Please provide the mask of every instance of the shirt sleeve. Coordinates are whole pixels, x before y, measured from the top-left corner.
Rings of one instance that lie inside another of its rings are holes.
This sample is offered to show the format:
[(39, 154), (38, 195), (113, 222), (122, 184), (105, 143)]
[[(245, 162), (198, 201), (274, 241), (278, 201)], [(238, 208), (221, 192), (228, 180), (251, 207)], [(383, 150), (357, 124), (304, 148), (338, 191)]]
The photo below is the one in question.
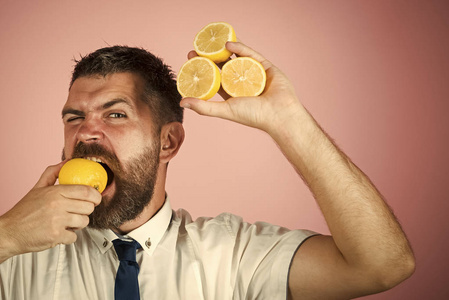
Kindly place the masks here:
[(11, 267), (14, 257), (12, 257), (0, 264), (0, 299), (9, 299), (10, 278), (11, 268)]
[(230, 231), (235, 234), (235, 243), (233, 259), (233, 264), (237, 267), (234, 294), (234, 299), (287, 299), (288, 274), (292, 259), (298, 248), (307, 238), (316, 234), (316, 233), (306, 230), (290, 230), (286, 228), (262, 222), (251, 224), (243, 222), (241, 218), (231, 215), (227, 215), (227, 221)]

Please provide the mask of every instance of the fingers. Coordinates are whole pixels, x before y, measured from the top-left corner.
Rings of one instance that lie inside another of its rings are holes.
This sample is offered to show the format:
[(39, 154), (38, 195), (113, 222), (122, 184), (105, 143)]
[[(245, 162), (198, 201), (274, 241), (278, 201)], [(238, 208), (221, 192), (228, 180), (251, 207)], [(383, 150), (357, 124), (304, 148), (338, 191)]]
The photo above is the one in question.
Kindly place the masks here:
[(237, 56), (250, 57), (260, 62), (266, 70), (272, 67), (272, 63), (259, 53), (248, 46), (240, 42), (227, 42), (226, 44), (226, 48), (230, 51), (236, 54)]
[(219, 117), (223, 117), (224, 113), (224, 109), (223, 105), (225, 102), (204, 101), (196, 98), (183, 98), (180, 104), (182, 107), (191, 109), (201, 115), (214, 116)]
[[(201, 100), (194, 98), (184, 98), (181, 102), (181, 106), (192, 110), (201, 115), (221, 118), (251, 126), (249, 123), (242, 120), (242, 116), (237, 113), (232, 107), (229, 101), (236, 100), (233, 98), (231, 98), (227, 101), (207, 101)], [(240, 97), (239, 102), (247, 98), (245, 97)]]
[[(47, 229), (46, 234), (47, 242), (48, 246), (41, 248), (44, 249), (51, 248), (59, 244), (66, 244), (66, 245), (74, 243), (77, 239), (77, 234), (74, 232), (87, 226), (89, 222), (88, 216), (72, 215), (66, 218), (66, 223), (67, 226), (56, 229), (52, 231), (48, 230)], [(41, 243), (45, 240), (43, 240), (38, 243)]]
[[(270, 68), (273, 64), (268, 60), (265, 57), (255, 50), (239, 41), (237, 42), (227, 42), (226, 44), (226, 48), (237, 56), (250, 57), (260, 62), (264, 67), (266, 69)], [(187, 54), (187, 58), (190, 59), (199, 55), (193, 50), (192, 50)], [(225, 63), (220, 63), (222, 64), (218, 64), (219, 68), (220, 67)]]
[(85, 215), (80, 215), (72, 214), (68, 219), (66, 223), (66, 230), (72, 231), (84, 228), (89, 225), (89, 217)]
[(77, 236), (73, 229), (69, 228), (67, 228), (67, 229), (62, 236), (61, 235), (60, 242), (57, 244), (63, 244), (68, 245), (73, 243), (76, 242), (77, 238)]
[[(29, 227), (31, 224), (32, 231), (22, 236), (32, 236), (32, 238), (26, 238), (26, 247), (24, 252), (47, 249), (55, 246), (58, 244), (69, 244), (75, 242), (77, 237), (75, 231), (86, 227), (89, 223), (89, 216), (94, 210), (94, 204), (89, 201), (66, 199), (56, 200), (44, 207), (43, 211), (38, 212), (33, 218), (26, 218), (25, 220)], [(31, 246), (27, 241), (33, 240)], [(38, 226), (32, 225), (38, 222)]]
[[(180, 107), (189, 108), (202, 115), (213, 116), (230, 120), (234, 120), (235, 115), (229, 105), (220, 102), (204, 101), (193, 98), (185, 98), (181, 100)], [(237, 42), (226, 42), (226, 48), (237, 56), (250, 57), (260, 62), (265, 70), (271, 69), (276, 70), (273, 64), (262, 55), (248, 46), (239, 41)], [(225, 101), (231, 98), (221, 87), (218, 93)], [(193, 50), (187, 54), (188, 59), (198, 56), (196, 52)], [(226, 62), (216, 64), (221, 68)]]
[(85, 228), (89, 223), (89, 215), (94, 211), (94, 205), (90, 202), (79, 200), (66, 200), (60, 201), (55, 205), (52, 206), (52, 212), (48, 212), (45, 218), (41, 220), (41, 224), (39, 230), (39, 232), (34, 234), (35, 238), (41, 236), (41, 240), (36, 242), (36, 246), (44, 249), (48, 247), (52, 247), (58, 244), (69, 244), (76, 241), (76, 233), (73, 231)]
[(189, 60), (194, 57), (198, 56), (198, 54), (193, 50), (189, 52), (187, 56), (187, 57)]
[[(62, 196), (69, 199), (74, 199), (83, 200), (91, 202), (96, 206), (100, 203), (102, 198), (100, 193), (96, 190), (90, 186), (78, 185), (59, 185), (58, 187)], [(63, 161), (55, 165), (50, 166), (45, 170), (36, 184), (34, 188), (41, 188), (55, 185), (59, 172), (66, 161)]]
[(102, 198), (101, 194), (95, 189), (89, 186), (81, 185), (58, 185), (60, 195), (67, 199), (74, 200), (80, 200), (89, 202), (97, 206), (101, 202)]
[(87, 216), (91, 214), (94, 210), (95, 209), (95, 205), (91, 202), (80, 200), (68, 200), (65, 208), (66, 212), (73, 214), (83, 215)]
[(38, 181), (35, 186), (36, 188), (54, 185), (58, 177), (59, 172), (62, 167), (66, 161), (62, 161), (56, 165), (49, 166), (43, 173)]
[(89, 224), (89, 216), (102, 199), (101, 193), (89, 186), (77, 185), (54, 185), (64, 161), (56, 165), (50, 166), (45, 170), (33, 189), (32, 189), (10, 210), (1, 216), (1, 221), (0, 235), (4, 232), (14, 232), (14, 235), (10, 237), (10, 242), (7, 246), (8, 252), (13, 255), (44, 250), (55, 246), (58, 244), (70, 244), (77, 240), (74, 231), (85, 227)]

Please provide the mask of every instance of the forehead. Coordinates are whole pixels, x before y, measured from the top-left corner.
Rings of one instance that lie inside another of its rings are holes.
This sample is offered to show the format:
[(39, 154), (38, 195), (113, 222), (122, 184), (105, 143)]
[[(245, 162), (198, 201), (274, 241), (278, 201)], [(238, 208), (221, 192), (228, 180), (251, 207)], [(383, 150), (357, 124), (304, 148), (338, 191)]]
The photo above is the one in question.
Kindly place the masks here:
[(79, 105), (84, 106), (99, 105), (112, 99), (123, 99), (138, 107), (139, 105), (144, 103), (141, 100), (144, 95), (144, 81), (139, 75), (131, 73), (115, 73), (104, 76), (98, 75), (82, 77), (76, 79), (71, 86), (65, 107), (70, 106)]

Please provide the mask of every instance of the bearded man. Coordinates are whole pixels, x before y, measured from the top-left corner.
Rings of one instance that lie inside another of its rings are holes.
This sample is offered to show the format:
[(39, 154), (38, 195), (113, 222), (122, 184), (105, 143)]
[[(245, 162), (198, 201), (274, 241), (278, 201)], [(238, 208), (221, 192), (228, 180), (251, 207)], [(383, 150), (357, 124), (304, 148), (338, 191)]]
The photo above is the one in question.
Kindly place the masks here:
[[(100, 49), (81, 59), (75, 67), (67, 101), (62, 110), (65, 137), (62, 162), (47, 168), (33, 189), (0, 219), (0, 297), (4, 299), (123, 299), (118, 282), (123, 261), (121, 243), (130, 243), (135, 247), (128, 263), (134, 270), (124, 278), (135, 277), (134, 286), (127, 290), (139, 299), (206, 299), (346, 299), (379, 292), (395, 286), (410, 276), (414, 269), (414, 257), (404, 233), (380, 194), (365, 174), (355, 166), (347, 156), (335, 146), (299, 101), (292, 85), (282, 72), (260, 54), (243, 44), (228, 42), (226, 48), (237, 55), (251, 57), (261, 62), (267, 73), (267, 88), (260, 97), (230, 98), (222, 102), (207, 102), (191, 98), (180, 99), (172, 71), (159, 59), (143, 49), (117, 46)], [(331, 237), (304, 230), (292, 230), (264, 223), (248, 224), (238, 217), (227, 213), (216, 217), (193, 220), (185, 210), (172, 211), (165, 187), (168, 163), (178, 152), (184, 139), (183, 108), (189, 108), (201, 114), (223, 118), (263, 130), (271, 136), (311, 190), (329, 226)], [(99, 161), (107, 169), (110, 179), (106, 188), (101, 194), (91, 187), (55, 185), (58, 173), (65, 160), (80, 157)]]

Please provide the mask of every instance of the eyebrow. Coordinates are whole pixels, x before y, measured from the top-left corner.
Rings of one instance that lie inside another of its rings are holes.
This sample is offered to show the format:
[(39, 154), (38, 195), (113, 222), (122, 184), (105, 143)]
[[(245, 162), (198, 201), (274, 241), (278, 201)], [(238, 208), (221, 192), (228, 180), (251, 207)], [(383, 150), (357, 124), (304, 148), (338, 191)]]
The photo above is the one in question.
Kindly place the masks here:
[[(117, 104), (123, 103), (124, 104), (125, 104), (132, 109), (133, 109), (132, 105), (130, 104), (128, 100), (121, 98), (116, 98), (118, 99), (114, 99), (105, 103), (101, 106), (101, 109), (107, 109)], [(85, 116), (85, 112), (75, 109), (69, 107), (62, 109), (62, 117), (63, 119), (65, 115), (70, 114), (76, 115), (79, 116)]]
[(107, 102), (102, 105), (102, 109), (106, 109), (111, 107), (115, 105), (120, 103), (124, 103), (125, 104), (131, 108), (132, 108), (132, 106), (129, 102), (128, 100), (122, 98), (118, 98)]
[(70, 114), (71, 114), (79, 116), (83, 116), (86, 114), (82, 111), (70, 108), (64, 108), (62, 112), (62, 117), (63, 119), (65, 115)]

